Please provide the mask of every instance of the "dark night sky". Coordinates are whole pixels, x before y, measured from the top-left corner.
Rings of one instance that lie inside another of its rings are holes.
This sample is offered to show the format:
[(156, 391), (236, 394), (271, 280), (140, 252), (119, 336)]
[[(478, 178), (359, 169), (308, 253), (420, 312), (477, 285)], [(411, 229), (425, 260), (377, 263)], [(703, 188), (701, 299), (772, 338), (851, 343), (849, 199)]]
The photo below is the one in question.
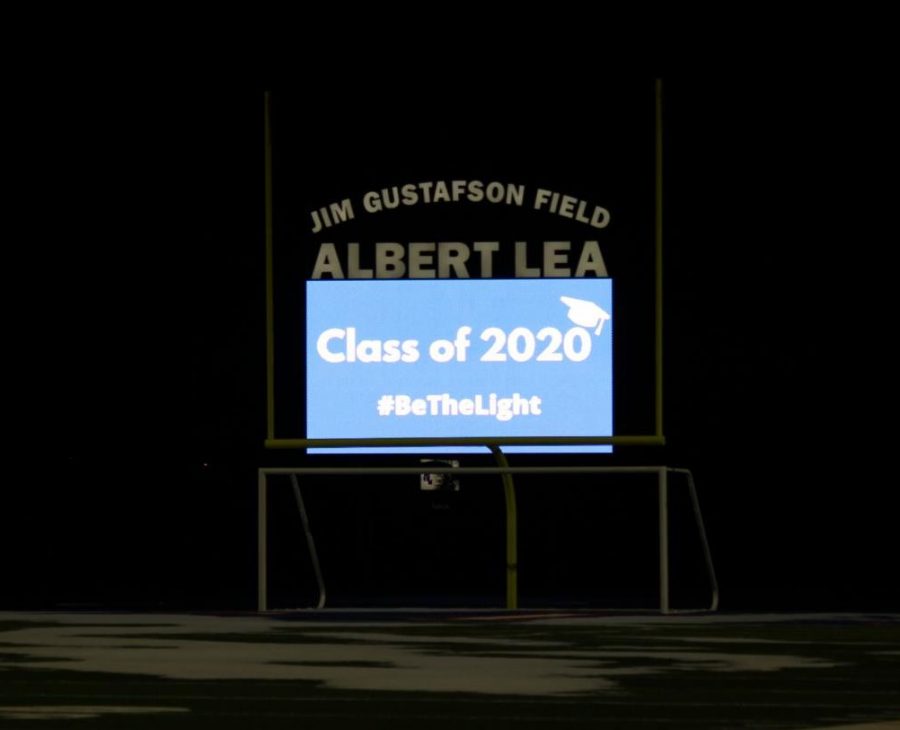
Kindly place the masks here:
[[(255, 467), (291, 458), (264, 453), (264, 319), (261, 83), (173, 84), (151, 80), (128, 88), (64, 84), (41, 101), (35, 176), (42, 192), (26, 235), (28, 295), (25, 315), (27, 427), (28, 488), (6, 498), (21, 517), (12, 536), (17, 556), (0, 607), (78, 604), (157, 607), (249, 607), (253, 601)], [(666, 429), (669, 442), (663, 454), (638, 456), (694, 469), (727, 608), (898, 608), (897, 587), (886, 579), (896, 553), (886, 422), (893, 407), (884, 312), (887, 236), (873, 223), (888, 197), (880, 186), (879, 89), (851, 78), (814, 81), (800, 71), (791, 75), (666, 77)], [(318, 101), (360, 120), (377, 108), (399, 113), (480, 104), (538, 101), (545, 110), (574, 93), (587, 93), (583, 78), (536, 90), (524, 78), (507, 83), (498, 98), (494, 79), (448, 80), (444, 85), (344, 89)], [(367, 534), (383, 529), (334, 503), (350, 495), (371, 508), (371, 494), (349, 491), (333, 498), (320, 492), (314, 518), (323, 537), (349, 523)], [(559, 512), (547, 526), (523, 516), (523, 530), (563, 529), (563, 510), (533, 489), (522, 506)], [(335, 554), (335, 579), (350, 601), (360, 568)], [(418, 501), (389, 503), (401, 522), (428, 521)], [(479, 506), (459, 506), (460, 530), (489, 530), (471, 516)], [(486, 591), (480, 573), (473, 587), (451, 582), (451, 592)], [(588, 508), (615, 512), (616, 505), (603, 501)], [(413, 584), (423, 568), (407, 566)], [(535, 593), (553, 592), (534, 578)]]

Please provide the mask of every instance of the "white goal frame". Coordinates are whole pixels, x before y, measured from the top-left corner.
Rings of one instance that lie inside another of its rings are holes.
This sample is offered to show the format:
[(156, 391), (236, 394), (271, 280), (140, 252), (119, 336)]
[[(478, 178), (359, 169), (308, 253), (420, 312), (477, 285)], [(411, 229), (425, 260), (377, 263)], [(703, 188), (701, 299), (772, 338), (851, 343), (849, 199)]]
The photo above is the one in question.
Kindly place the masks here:
[[(659, 588), (660, 601), (659, 610), (661, 614), (673, 613), (670, 603), (669, 566), (669, 535), (668, 478), (670, 473), (686, 474), (696, 521), (703, 547), (712, 594), (710, 608), (702, 610), (717, 611), (719, 599), (718, 587), (691, 471), (684, 469), (675, 469), (665, 466), (555, 466), (547, 467), (529, 466), (459, 467), (430, 465), (426, 467), (429, 473), (461, 475), (470, 474), (494, 474), (502, 477), (507, 488), (507, 589), (506, 610), (518, 609), (516, 526), (515, 501), (511, 486), (511, 474), (656, 474), (658, 487)], [(287, 475), (294, 477), (310, 476), (419, 475), (426, 469), (422, 467), (263, 467), (258, 469), (258, 566), (257, 605), (259, 613), (269, 611), (268, 592), (268, 489), (270, 476)], [(324, 607), (324, 587), (320, 582), (320, 595), (319, 608)]]

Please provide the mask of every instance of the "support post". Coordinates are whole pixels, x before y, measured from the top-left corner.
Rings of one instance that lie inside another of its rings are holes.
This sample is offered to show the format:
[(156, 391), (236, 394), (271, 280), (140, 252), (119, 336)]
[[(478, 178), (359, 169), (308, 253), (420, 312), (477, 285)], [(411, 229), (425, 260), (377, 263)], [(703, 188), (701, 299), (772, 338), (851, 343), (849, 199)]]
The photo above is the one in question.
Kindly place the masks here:
[(518, 607), (517, 567), (517, 516), (515, 491), (513, 479), (509, 469), (509, 463), (499, 446), (491, 445), (490, 449), (493, 453), (499, 467), (504, 470), (502, 474), (506, 508), (506, 609), (515, 611)]
[(258, 612), (267, 612), (267, 476), (265, 470), (261, 469), (258, 472)]
[(660, 467), (658, 473), (659, 507), (659, 549), (660, 571), (659, 577), (660, 587), (660, 610), (662, 614), (668, 614), (670, 609), (669, 600), (669, 564), (668, 541), (668, 494), (667, 471), (666, 467)]

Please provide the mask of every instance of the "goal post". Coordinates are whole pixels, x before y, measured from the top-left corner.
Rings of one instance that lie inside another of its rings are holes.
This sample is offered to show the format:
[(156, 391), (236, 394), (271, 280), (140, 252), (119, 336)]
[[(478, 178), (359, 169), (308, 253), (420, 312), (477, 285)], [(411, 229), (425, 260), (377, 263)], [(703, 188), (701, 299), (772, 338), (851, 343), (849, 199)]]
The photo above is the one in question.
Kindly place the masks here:
[[(428, 471), (436, 474), (469, 475), (497, 475), (503, 478), (506, 498), (506, 610), (518, 609), (518, 596), (517, 517), (512, 479), (513, 475), (577, 475), (645, 474), (656, 476), (658, 495), (658, 513), (659, 559), (658, 565), (659, 611), (663, 614), (671, 614), (669, 568), (669, 475), (673, 473), (686, 473), (694, 514), (704, 551), (704, 556), (712, 595), (709, 610), (715, 611), (718, 606), (718, 586), (692, 477), (688, 470), (659, 466), (511, 466), (498, 457), (498, 466), (461, 467), (429, 465)], [(270, 611), (268, 581), (268, 491), (271, 477), (280, 476), (302, 477), (307, 476), (420, 475), (423, 467), (381, 466), (310, 466), (306, 467), (265, 467), (258, 470), (258, 587), (257, 606), (260, 612)]]
[[(518, 607), (516, 474), (649, 474), (658, 480), (659, 610), (669, 613), (668, 475), (684, 471), (661, 466), (615, 466), (601, 460), (620, 447), (664, 447), (663, 314), (664, 116), (662, 79), (604, 76), (591, 96), (539, 102), (525, 116), (487, 93), (474, 115), (474, 98), (439, 104), (426, 115), (419, 100), (396, 99), (394, 113), (360, 117), (339, 106), (310, 115), (310, 100), (302, 86), (266, 90), (263, 101), (266, 382), (266, 450), (340, 457), (339, 466), (267, 467), (259, 468), (259, 609), (269, 609), (267, 519), (269, 479), (274, 476), (421, 474), (422, 467), (367, 466), (359, 457), (386, 454), (448, 455), (493, 454), (495, 467), (428, 466), (431, 473), (497, 475), (503, 483), (506, 508), (506, 609)], [(717, 607), (718, 591), (692, 478), (687, 481)], [(509, 453), (555, 454), (557, 466), (509, 466)], [(570, 454), (597, 454), (594, 466), (563, 466)], [(643, 463), (668, 460), (661, 455), (635, 457)], [(428, 117), (429, 125), (397, 122)]]

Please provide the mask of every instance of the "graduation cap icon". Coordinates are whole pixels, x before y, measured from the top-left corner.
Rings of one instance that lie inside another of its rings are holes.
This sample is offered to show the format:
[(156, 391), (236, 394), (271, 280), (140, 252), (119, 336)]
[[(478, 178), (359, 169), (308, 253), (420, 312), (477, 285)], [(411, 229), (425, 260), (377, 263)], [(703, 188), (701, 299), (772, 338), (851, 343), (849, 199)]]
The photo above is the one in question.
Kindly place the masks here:
[(561, 295), (560, 299), (562, 303), (569, 307), (567, 315), (570, 320), (577, 325), (588, 328), (595, 328), (594, 335), (600, 335), (604, 324), (612, 316), (594, 302)]

